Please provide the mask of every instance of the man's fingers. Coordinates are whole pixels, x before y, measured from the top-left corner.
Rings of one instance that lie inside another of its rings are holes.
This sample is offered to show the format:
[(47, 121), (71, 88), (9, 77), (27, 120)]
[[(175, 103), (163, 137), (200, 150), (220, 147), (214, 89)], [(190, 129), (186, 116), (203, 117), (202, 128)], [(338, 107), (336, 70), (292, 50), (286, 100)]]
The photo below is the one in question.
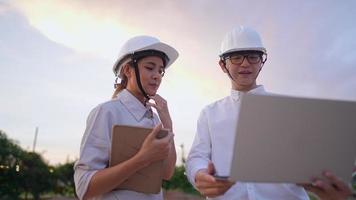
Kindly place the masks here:
[(196, 183), (196, 186), (199, 188), (226, 188), (231, 186), (232, 184), (229, 182), (223, 182), (219, 181), (213, 182), (205, 182), (204, 181)]
[(349, 190), (348, 186), (344, 184), (342, 180), (341, 180), (336, 176), (330, 172), (327, 171), (322, 174), (328, 179), (331, 184), (339, 190), (341, 190), (345, 191)]
[(196, 176), (196, 182), (208, 182), (212, 183), (216, 181), (214, 177), (211, 175), (207, 173), (207, 169), (205, 169), (200, 171), (199, 171)]
[(322, 180), (318, 179), (316, 179), (312, 184), (313, 186), (318, 188), (322, 190), (327, 192), (328, 191), (335, 190), (334, 186), (333, 188), (332, 185)]
[(199, 192), (201, 193), (201, 194), (208, 197), (215, 197), (221, 195), (222, 195), (230, 188), (228, 187), (214, 187), (212, 188), (205, 188)]
[(304, 189), (315, 194), (319, 196), (320, 197), (322, 197), (323, 191), (320, 190), (322, 189), (320, 189), (309, 184), (310, 185), (306, 185), (302, 187), (306, 188)]
[(304, 187), (304, 188), (311, 185), (310, 183), (296, 183), (297, 186)]
[(208, 173), (211, 174), (215, 174), (215, 168), (212, 162), (209, 162), (208, 165)]
[(233, 184), (232, 182), (228, 181), (220, 180), (216, 180), (212, 174), (209, 174), (214, 171), (214, 166), (212, 162), (209, 162), (208, 167), (207, 169), (203, 169), (199, 171), (198, 172), (195, 179), (195, 185), (196, 187), (202, 195), (209, 197), (213, 197), (221, 195), (225, 193)]

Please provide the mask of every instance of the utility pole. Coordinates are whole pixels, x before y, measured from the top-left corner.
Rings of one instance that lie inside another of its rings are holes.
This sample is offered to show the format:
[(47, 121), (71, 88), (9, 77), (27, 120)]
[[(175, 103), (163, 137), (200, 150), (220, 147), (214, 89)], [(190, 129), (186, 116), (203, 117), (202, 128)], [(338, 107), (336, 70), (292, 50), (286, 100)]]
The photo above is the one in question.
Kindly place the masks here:
[(180, 146), (181, 150), (181, 159), (183, 166), (185, 164), (186, 160), (184, 153), (184, 145), (183, 142)]
[(31, 151), (35, 152), (35, 149), (37, 141), (37, 137), (39, 129), (37, 126), (35, 130), (35, 135), (33, 145), (33, 150)]

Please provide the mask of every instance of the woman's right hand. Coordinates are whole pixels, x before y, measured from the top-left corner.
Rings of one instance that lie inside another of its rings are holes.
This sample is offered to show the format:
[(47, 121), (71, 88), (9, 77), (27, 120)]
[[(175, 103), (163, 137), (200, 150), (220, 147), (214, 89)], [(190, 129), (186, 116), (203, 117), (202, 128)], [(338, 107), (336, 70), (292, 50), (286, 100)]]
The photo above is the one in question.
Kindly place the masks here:
[(173, 134), (171, 133), (167, 133), (169, 134), (165, 137), (160, 139), (157, 139), (157, 135), (161, 129), (162, 128), (162, 124), (158, 124), (146, 138), (143, 143), (139, 151), (136, 155), (137, 156), (141, 159), (148, 165), (153, 162), (160, 160), (166, 159), (168, 156), (170, 151), (172, 139), (173, 139)]

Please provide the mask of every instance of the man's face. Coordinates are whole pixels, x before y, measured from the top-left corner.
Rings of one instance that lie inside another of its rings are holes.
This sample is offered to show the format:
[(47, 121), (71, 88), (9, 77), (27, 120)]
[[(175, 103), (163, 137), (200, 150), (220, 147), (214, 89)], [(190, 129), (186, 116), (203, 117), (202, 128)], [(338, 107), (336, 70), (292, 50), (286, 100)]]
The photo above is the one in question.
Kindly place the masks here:
[(253, 89), (256, 85), (256, 80), (260, 70), (262, 67), (262, 53), (253, 51), (246, 51), (242, 52), (235, 52), (231, 54), (225, 58), (225, 62), (220, 61), (219, 63), (222, 69), (225, 73), (229, 72), (232, 78), (232, 85), (233, 89), (237, 90), (246, 91)]

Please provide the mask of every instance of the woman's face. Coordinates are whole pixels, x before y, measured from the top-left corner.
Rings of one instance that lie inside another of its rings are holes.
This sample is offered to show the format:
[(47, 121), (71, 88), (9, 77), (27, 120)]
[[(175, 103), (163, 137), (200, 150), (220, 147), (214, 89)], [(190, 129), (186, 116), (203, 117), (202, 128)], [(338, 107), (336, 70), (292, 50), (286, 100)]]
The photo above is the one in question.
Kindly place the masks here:
[[(156, 93), (160, 85), (162, 79), (162, 75), (164, 71), (164, 67), (163, 62), (161, 58), (157, 56), (149, 56), (143, 58), (138, 61), (138, 65), (142, 87), (149, 96), (154, 96)], [(130, 67), (130, 77), (128, 81), (128, 89), (131, 90), (138, 95), (142, 95), (140, 90), (136, 82), (136, 77), (134, 68)]]

